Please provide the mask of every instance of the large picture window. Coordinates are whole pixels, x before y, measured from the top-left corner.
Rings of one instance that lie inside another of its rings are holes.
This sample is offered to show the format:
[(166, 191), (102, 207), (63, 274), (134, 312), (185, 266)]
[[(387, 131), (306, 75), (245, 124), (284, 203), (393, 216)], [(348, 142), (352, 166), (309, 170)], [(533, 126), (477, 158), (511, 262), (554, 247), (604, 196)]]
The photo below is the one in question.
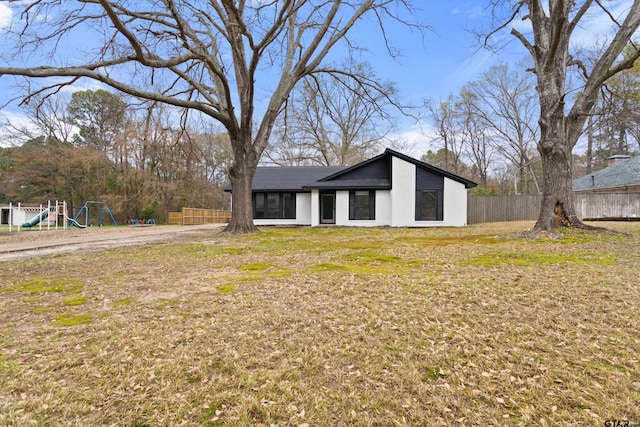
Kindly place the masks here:
[(253, 215), (255, 219), (295, 219), (296, 213), (296, 204), (295, 206), (296, 197), (295, 193), (253, 193)]
[(351, 190), (349, 196), (349, 220), (375, 220), (375, 190)]
[(418, 190), (416, 193), (416, 221), (443, 221), (442, 206), (442, 190)]

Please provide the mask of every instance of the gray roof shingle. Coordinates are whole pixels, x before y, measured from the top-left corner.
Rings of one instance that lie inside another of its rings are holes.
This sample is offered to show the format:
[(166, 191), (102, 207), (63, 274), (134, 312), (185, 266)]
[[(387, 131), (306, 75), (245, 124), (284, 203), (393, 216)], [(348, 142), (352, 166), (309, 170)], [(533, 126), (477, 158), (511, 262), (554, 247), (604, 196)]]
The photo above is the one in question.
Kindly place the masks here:
[(311, 184), (321, 179), (343, 170), (347, 168), (344, 166), (308, 166), (294, 167), (257, 167), (252, 184), (253, 191), (263, 192), (264, 191), (274, 191), (309, 192), (309, 189), (303, 189), (303, 186)]
[(620, 163), (592, 173), (577, 179), (573, 180), (573, 191), (585, 191), (608, 188), (616, 188), (636, 185), (640, 185), (640, 156), (636, 156)]

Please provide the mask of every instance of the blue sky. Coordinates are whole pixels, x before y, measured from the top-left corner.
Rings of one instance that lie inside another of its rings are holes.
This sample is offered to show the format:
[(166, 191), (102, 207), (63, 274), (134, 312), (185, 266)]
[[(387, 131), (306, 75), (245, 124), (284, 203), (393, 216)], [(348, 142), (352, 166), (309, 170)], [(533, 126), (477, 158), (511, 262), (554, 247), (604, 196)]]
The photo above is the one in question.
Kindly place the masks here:
[[(526, 51), (518, 41), (506, 32), (500, 36), (507, 46), (497, 54), (480, 48), (470, 30), (487, 25), (488, 13), (484, 8), (489, 0), (419, 0), (415, 2), (421, 9), (420, 15), (414, 18), (432, 27), (422, 36), (399, 25), (390, 27), (389, 36), (394, 46), (401, 50), (401, 57), (396, 60), (391, 59), (384, 51), (382, 40), (378, 33), (372, 31), (371, 22), (365, 22), (357, 28), (358, 32), (352, 35), (358, 41), (369, 49), (362, 59), (372, 63), (379, 77), (394, 82), (404, 103), (419, 104), (426, 98), (436, 99), (445, 97), (449, 94), (457, 94), (463, 85), (475, 79), (492, 65), (502, 62), (514, 62), (527, 57)], [(424, 153), (429, 146), (430, 137), (428, 122), (417, 126), (410, 120), (404, 120), (398, 132), (412, 148), (410, 154)], [(594, 20), (589, 27), (589, 31), (583, 30), (579, 38), (587, 45), (592, 45), (598, 36), (599, 23)], [(0, 106), (17, 94), (7, 84), (10, 79), (0, 78)], [(11, 17), (9, 8), (0, 2), (0, 33), (9, 24)], [(4, 114), (18, 119), (20, 112), (14, 103), (4, 110)], [(614, 9), (622, 10), (633, 0), (613, 0)], [(88, 81), (80, 90), (93, 86)]]

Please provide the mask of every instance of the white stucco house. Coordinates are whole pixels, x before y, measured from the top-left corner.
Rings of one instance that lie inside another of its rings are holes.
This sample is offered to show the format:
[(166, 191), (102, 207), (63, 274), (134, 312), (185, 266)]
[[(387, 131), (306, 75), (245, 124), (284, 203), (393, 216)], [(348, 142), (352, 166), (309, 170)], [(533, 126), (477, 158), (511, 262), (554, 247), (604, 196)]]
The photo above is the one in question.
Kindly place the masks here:
[[(475, 187), (476, 183), (387, 148), (384, 153), (371, 159), (350, 167), (258, 167), (252, 183), (252, 199), (255, 225), (307, 225), (421, 227), (446, 226), (463, 226), (467, 224), (467, 189)], [(226, 191), (233, 191), (229, 186)]]

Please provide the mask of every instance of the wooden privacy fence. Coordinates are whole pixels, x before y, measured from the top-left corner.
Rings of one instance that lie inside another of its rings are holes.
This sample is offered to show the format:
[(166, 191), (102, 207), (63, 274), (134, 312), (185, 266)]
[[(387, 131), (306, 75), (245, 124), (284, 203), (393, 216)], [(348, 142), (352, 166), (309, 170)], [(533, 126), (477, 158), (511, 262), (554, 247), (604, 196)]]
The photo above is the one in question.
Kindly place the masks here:
[(182, 212), (170, 212), (169, 211), (167, 220), (168, 224), (182, 224)]
[(583, 219), (631, 218), (640, 219), (640, 193), (578, 193), (574, 195), (574, 201), (578, 216)]
[[(541, 195), (520, 195), (516, 196), (468, 196), (468, 217), (467, 221), (469, 224), (487, 222), (534, 220), (538, 218), (541, 200)], [(574, 193), (574, 200), (577, 216), (582, 219), (640, 218), (640, 193)]]
[(168, 224), (195, 225), (217, 223), (228, 223), (231, 218), (231, 212), (224, 210), (201, 209), (184, 207), (181, 212), (169, 212), (168, 219)]

